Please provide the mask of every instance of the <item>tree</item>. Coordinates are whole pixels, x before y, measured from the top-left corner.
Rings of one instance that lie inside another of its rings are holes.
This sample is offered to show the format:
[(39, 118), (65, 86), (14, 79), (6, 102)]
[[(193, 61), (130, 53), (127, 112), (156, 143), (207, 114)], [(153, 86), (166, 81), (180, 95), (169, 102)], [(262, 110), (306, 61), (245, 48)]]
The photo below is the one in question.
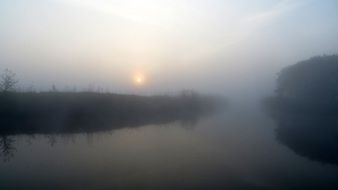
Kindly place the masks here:
[(324, 56), (319, 56), (308, 59), (286, 68), (281, 71), (277, 80), (277, 89), (276, 91), (279, 96), (285, 98), (289, 98), (300, 100), (309, 100), (317, 102), (337, 100), (338, 96), (338, 55)]
[(0, 81), (0, 91), (3, 92), (9, 92), (14, 90), (15, 89), (15, 85), (19, 82), (16, 79), (16, 74), (11, 71), (12, 70), (6, 69), (2, 75), (1, 74)]

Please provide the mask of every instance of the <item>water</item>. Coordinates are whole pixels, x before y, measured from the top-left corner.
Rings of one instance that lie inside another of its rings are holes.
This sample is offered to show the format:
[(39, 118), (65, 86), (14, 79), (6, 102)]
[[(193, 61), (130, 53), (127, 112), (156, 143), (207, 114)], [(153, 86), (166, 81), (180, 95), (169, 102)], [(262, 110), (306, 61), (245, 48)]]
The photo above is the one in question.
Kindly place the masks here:
[(6, 136), (1, 137), (2, 149), (0, 167), (0, 189), (226, 189), (334, 189), (338, 187), (338, 168), (336, 164), (313, 159), (287, 145), (277, 137), (278, 122), (269, 117), (263, 110), (257, 106), (252, 108), (244, 107), (229, 107), (224, 113), (220, 113), (193, 121), (178, 121), (161, 124), (152, 124), (129, 128), (128, 127), (107, 131), (76, 134), (45, 134)]

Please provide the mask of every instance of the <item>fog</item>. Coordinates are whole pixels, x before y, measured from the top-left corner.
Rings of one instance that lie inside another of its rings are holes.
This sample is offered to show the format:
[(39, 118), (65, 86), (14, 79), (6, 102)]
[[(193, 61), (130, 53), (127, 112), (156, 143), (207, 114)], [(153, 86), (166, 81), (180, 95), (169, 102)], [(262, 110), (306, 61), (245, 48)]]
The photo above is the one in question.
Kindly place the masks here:
[(330, 0), (141, 0), (2, 0), (0, 4), (0, 189), (207, 189), (338, 189), (338, 119), (338, 0)]
[[(148, 94), (161, 94), (177, 92), (183, 89), (193, 89), (201, 92), (223, 94), (234, 99), (265, 96), (272, 93), (277, 73), (284, 67), (316, 55), (333, 54), (338, 52), (338, 43), (336, 39), (338, 32), (338, 3), (334, 0), (321, 1), (301, 0), (281, 0), (231, 1), (215, 0), (207, 1), (173, 0), (150, 0), (142, 1), (126, 0), (122, 1), (92, 0), (36, 0), (32, 1), (15, 0), (0, 2), (0, 27), (0, 69), (9, 68), (18, 75), (20, 89), (50, 90), (53, 84), (60, 90), (99, 89), (119, 93)], [(139, 73), (145, 77), (144, 85), (135, 85), (132, 78)]]

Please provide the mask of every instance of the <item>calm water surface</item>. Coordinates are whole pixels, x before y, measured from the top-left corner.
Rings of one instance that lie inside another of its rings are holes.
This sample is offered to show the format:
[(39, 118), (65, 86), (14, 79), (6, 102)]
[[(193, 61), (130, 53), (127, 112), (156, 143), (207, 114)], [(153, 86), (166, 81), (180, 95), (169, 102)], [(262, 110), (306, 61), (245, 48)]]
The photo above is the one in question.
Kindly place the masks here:
[(276, 136), (277, 122), (272, 119), (258, 107), (250, 108), (239, 108), (229, 107), (227, 111), (195, 121), (184, 122), (178, 121), (170, 123), (157, 125), (148, 125), (131, 128), (125, 128), (103, 132), (80, 134), (34, 135), (1, 136), (0, 189), (165, 189), (312, 189), (336, 189), (338, 185), (338, 165), (311, 159), (297, 152), (280, 142)]

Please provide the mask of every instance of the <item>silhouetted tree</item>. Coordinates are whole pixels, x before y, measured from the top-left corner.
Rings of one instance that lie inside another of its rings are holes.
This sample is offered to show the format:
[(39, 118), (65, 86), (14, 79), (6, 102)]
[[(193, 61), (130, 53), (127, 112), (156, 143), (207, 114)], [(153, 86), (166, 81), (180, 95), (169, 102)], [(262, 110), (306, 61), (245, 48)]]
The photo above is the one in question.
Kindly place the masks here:
[(13, 144), (15, 141), (11, 137), (5, 136), (0, 136), (0, 149), (3, 156), (3, 160), (6, 162), (9, 161), (14, 155), (15, 150), (16, 152), (15, 146), (14, 148)]
[(58, 91), (55, 85), (53, 83), (52, 87), (51, 92), (58, 92)]
[(10, 70), (8, 69), (7, 68), (1, 76), (0, 87), (0, 91), (2, 92), (6, 92), (13, 91), (15, 89), (15, 85), (16, 85), (18, 81), (16, 79), (16, 75)]
[(267, 106), (270, 116), (275, 120), (277, 125), (276, 132), (277, 139), (300, 155), (308, 157), (308, 158), (326, 163), (338, 164), (338, 132), (337, 127), (338, 121), (337, 117), (338, 111), (338, 55), (331, 55), (329, 56), (322, 56), (314, 57), (283, 69), (280, 73), (277, 82), (277, 96), (267, 99)]
[(277, 80), (277, 89), (276, 91), (279, 97), (291, 99), (304, 100), (315, 101), (319, 103), (325, 101), (329, 101), (330, 103), (338, 99), (338, 55), (332, 55), (330, 56), (317, 56), (288, 67), (281, 71)]

